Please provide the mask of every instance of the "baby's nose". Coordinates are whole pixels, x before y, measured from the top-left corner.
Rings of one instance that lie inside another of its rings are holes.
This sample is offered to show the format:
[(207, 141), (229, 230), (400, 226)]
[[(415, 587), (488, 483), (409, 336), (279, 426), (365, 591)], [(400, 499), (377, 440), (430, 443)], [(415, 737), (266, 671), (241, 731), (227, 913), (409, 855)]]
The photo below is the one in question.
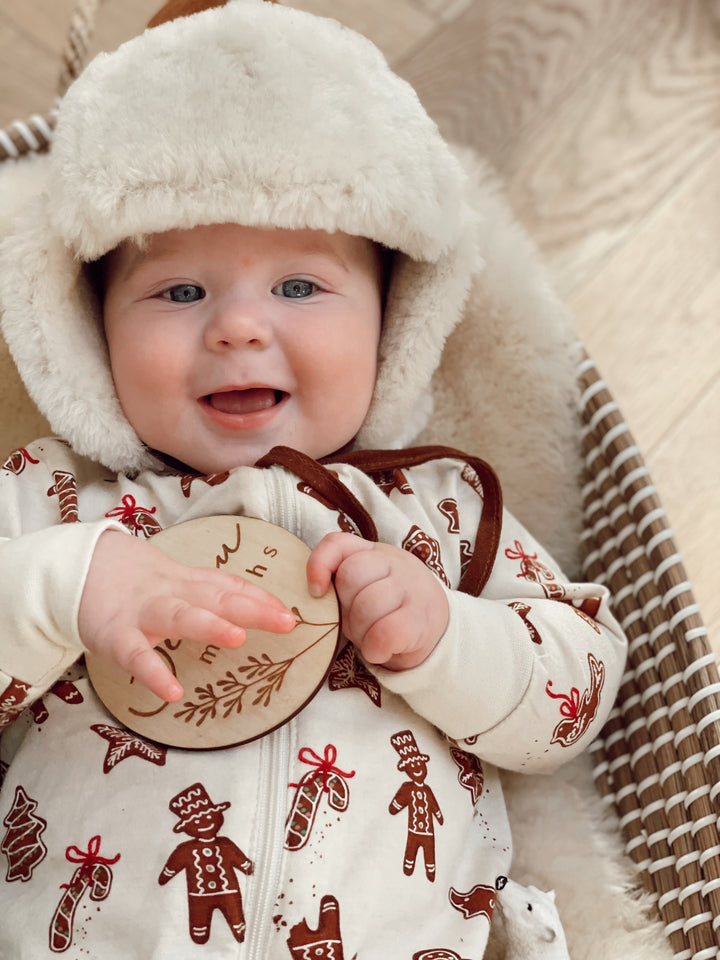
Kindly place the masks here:
[(248, 346), (258, 349), (266, 347), (272, 339), (272, 329), (264, 307), (255, 301), (233, 299), (232, 301), (215, 304), (205, 329), (205, 341), (208, 349), (224, 349)]

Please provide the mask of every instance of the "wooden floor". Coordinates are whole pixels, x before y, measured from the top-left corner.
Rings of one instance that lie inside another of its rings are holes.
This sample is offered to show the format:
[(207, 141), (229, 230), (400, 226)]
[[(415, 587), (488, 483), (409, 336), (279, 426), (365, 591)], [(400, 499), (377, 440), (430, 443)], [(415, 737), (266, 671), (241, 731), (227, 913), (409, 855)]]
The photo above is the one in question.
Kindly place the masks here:
[[(576, 319), (577, 328), (619, 401), (645, 455), (675, 531), (716, 649), (720, 651), (720, 559), (712, 553), (720, 528), (720, 2), (715, 0), (328, 0), (298, 0), (294, 5), (335, 17), (371, 36), (400, 73), (410, 80), (446, 135), (479, 148), (503, 175), (514, 210), (537, 243)], [(3, 0), (0, 16), (0, 125), (49, 107), (72, 0)], [(140, 30), (160, 0), (106, 0), (100, 12), (95, 48), (110, 48)]]

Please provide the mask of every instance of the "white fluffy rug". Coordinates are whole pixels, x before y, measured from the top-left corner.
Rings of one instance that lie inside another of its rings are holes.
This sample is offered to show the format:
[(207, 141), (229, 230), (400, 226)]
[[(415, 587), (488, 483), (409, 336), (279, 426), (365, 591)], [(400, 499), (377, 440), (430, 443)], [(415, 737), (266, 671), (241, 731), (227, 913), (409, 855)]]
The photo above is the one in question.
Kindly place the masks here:
[[(513, 834), (514, 850), (513, 879), (525, 885), (533, 885), (545, 890), (555, 889), (557, 906), (563, 923), (572, 960), (671, 960), (673, 955), (660, 922), (653, 918), (651, 901), (640, 891), (634, 868), (624, 853), (616, 816), (605, 809), (593, 785), (589, 759), (586, 755), (573, 761), (552, 776), (524, 777), (515, 773), (503, 776)], [(494, 924), (494, 935), (486, 960), (499, 960), (504, 957), (502, 930)]]

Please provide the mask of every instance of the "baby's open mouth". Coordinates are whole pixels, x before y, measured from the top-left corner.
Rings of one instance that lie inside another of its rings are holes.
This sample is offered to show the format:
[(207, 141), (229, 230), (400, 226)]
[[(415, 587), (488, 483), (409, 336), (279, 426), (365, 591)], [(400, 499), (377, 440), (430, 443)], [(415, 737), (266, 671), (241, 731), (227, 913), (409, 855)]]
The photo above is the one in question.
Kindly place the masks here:
[(288, 395), (282, 391), (270, 388), (250, 388), (248, 389), (223, 391), (207, 395), (204, 399), (210, 406), (222, 413), (235, 414), (249, 414), (268, 409), (280, 403)]

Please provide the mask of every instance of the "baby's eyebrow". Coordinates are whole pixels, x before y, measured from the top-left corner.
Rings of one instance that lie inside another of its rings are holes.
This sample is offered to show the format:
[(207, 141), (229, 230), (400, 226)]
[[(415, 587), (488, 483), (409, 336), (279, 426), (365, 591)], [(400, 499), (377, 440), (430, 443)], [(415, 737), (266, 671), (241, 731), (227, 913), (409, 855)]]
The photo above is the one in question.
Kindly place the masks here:
[[(123, 259), (120, 278), (123, 282), (127, 282), (140, 269), (149, 264), (154, 266), (162, 265), (163, 261), (173, 261), (178, 253), (172, 246), (153, 250), (135, 243), (128, 243), (125, 247), (116, 251)], [(321, 245), (317, 245), (290, 252), (284, 257), (289, 261), (300, 261), (304, 258), (318, 257), (336, 265), (346, 273), (351, 272), (348, 264), (338, 251)]]
[(131, 250), (125, 254), (126, 261), (123, 265), (121, 273), (121, 278), (125, 283), (140, 269), (149, 263), (153, 265), (160, 264), (166, 260), (172, 260), (174, 256), (173, 250), (151, 252), (133, 243)]
[(346, 273), (350, 272), (348, 265), (338, 252), (322, 247), (309, 247), (287, 257), (290, 259), (300, 259), (304, 257), (317, 257), (325, 259), (337, 265)]

